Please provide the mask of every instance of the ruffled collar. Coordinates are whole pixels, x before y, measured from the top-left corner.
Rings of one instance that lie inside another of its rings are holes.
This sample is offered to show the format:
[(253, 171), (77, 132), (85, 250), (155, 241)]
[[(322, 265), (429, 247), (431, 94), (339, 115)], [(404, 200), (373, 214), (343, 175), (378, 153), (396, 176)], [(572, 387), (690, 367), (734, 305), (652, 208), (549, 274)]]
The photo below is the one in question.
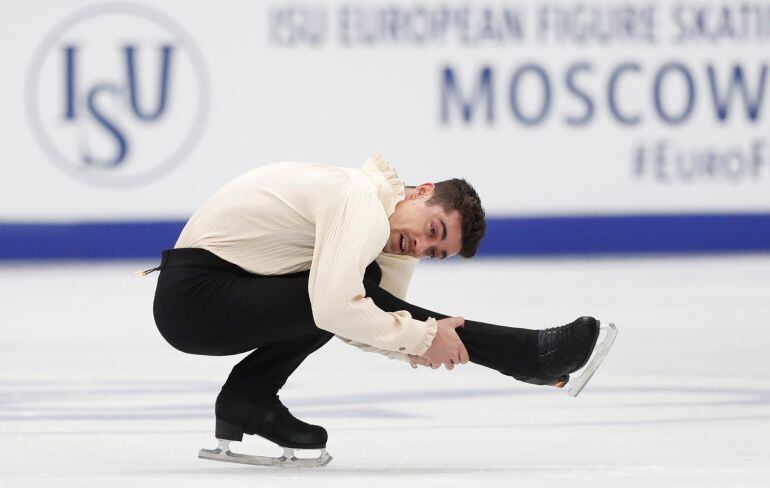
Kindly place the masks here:
[(378, 190), (378, 196), (382, 203), (389, 218), (395, 210), (396, 204), (405, 198), (405, 186), (395, 170), (391, 166), (387, 160), (377, 151), (366, 160), (361, 169), (366, 174), (377, 184)]

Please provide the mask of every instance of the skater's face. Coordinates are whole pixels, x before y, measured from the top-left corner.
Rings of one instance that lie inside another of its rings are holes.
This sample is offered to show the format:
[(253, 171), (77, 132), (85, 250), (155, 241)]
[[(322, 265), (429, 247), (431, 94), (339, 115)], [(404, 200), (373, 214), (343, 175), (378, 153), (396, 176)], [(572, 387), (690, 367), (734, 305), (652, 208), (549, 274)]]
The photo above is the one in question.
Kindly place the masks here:
[(430, 205), (426, 203), (434, 194), (435, 189), (433, 183), (427, 183), (412, 189), (407, 189), (407, 195), (405, 199), (397, 204), (394, 212), (390, 217), (390, 236), (383, 250), (388, 253), (408, 255), (419, 258), (428, 258), (441, 259), (458, 254), (461, 248), (461, 214), (456, 210), (446, 212), (441, 205)]

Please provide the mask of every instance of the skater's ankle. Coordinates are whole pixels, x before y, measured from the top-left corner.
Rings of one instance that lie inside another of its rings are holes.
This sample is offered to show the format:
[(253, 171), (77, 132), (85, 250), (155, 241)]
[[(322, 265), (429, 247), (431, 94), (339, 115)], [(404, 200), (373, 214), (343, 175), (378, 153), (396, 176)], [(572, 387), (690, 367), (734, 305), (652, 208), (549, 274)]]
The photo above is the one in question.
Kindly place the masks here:
[(243, 404), (252, 407), (273, 405), (280, 402), (278, 394), (271, 389), (257, 389), (257, 392), (251, 391), (243, 391), (227, 387), (223, 387), (220, 392), (216, 402), (219, 404)]

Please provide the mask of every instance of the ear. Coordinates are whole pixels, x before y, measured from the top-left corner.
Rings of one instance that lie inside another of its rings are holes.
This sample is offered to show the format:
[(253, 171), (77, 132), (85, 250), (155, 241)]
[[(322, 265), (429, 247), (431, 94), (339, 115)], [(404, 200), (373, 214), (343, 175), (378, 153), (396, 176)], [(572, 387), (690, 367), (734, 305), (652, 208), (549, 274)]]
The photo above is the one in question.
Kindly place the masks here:
[(435, 185), (432, 183), (423, 183), (415, 188), (415, 195), (424, 196), (433, 194), (435, 190)]

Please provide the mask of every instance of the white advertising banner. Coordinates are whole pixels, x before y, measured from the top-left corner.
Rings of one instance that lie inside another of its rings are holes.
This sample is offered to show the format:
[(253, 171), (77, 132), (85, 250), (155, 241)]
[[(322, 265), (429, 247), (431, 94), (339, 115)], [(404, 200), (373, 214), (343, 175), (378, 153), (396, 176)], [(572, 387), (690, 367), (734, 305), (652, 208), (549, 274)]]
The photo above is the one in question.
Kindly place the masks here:
[(770, 212), (770, 158), (768, 48), (770, 44), (770, 2), (511, 1), (507, 2), (357, 1), (260, 2), (254, 1), (125, 3), (27, 0), (0, 4), (0, 106), (1, 154), (0, 219), (4, 222), (183, 219), (224, 182), (254, 167), (280, 160), (315, 161), (354, 166), (378, 149), (410, 184), (463, 176), (476, 186), (490, 216)]

